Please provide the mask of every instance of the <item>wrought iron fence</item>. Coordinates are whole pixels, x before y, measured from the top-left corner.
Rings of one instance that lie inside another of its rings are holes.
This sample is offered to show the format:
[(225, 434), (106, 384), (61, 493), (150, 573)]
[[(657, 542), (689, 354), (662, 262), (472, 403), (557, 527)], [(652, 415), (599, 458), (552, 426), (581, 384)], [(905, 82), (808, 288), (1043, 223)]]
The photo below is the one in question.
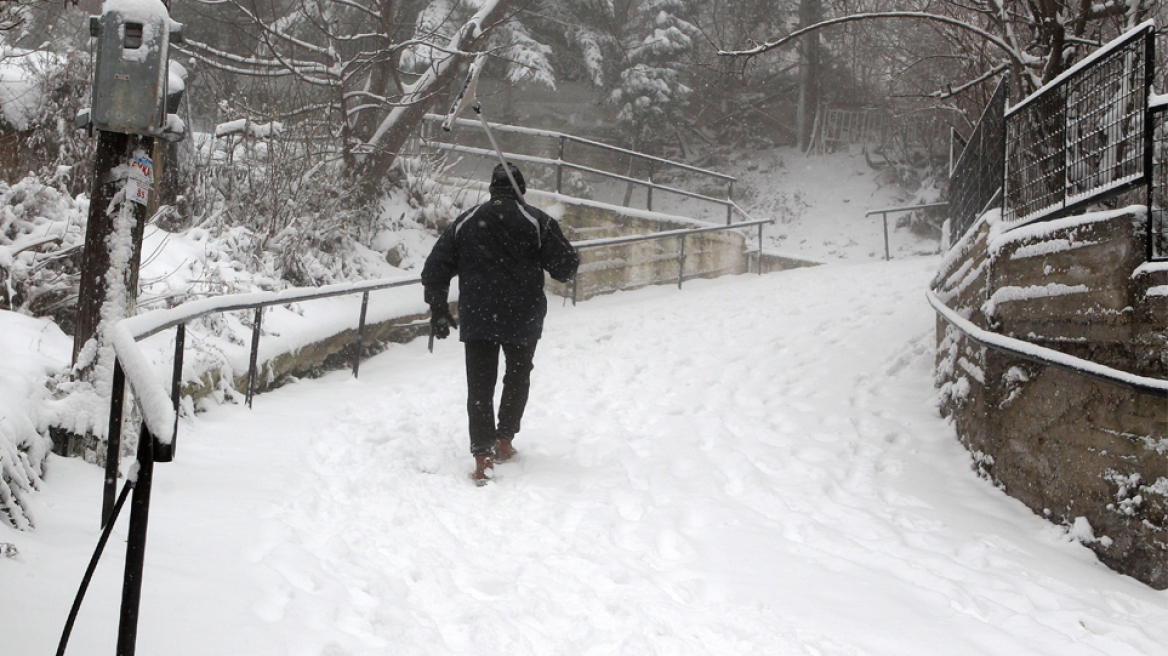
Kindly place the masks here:
[(1005, 125), (1004, 114), (1009, 92), (1009, 78), (1003, 78), (992, 96), (977, 125), (953, 167), (949, 189), (949, 199), (950, 243), (954, 243), (968, 230), (979, 215), (991, 203), (1001, 190), (1004, 172)]
[(1149, 219), (1148, 232), (1148, 260), (1168, 260), (1168, 203), (1168, 119), (1168, 104), (1162, 104), (1152, 108), (1150, 118), (1153, 134), (1153, 163), (1148, 196)]
[(1154, 59), (1154, 25), (1149, 21), (1115, 40), (1006, 112), (1006, 134), (1004, 220), (1011, 224), (1021, 224), (1071, 210), (1084, 203), (1146, 181), (1151, 172), (1150, 134), (1147, 129), (1148, 99)]

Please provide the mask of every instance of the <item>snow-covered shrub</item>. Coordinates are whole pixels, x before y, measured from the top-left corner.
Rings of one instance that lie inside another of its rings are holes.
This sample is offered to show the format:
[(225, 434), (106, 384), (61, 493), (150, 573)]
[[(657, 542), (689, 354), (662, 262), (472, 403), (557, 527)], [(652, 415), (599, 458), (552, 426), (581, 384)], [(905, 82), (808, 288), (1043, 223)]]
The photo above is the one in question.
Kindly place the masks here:
[(88, 56), (83, 52), (67, 49), (61, 51), (17, 49), (0, 45), (0, 135), (6, 134), (17, 145), (5, 164), (0, 164), (0, 174), (11, 183), (31, 172), (35, 172), (75, 194), (85, 190), (90, 182), (92, 166), (89, 140), (86, 134), (76, 129), (74, 123), (78, 110), (89, 105), (91, 70)]
[(82, 197), (74, 199), (58, 187), (48, 184), (38, 175), (29, 175), (12, 186), (0, 180), (0, 308), (32, 316), (49, 316), (66, 329), (72, 324), (76, 306), (80, 256), (84, 238), (84, 228), (88, 202)]
[(3, 426), (0, 426), (0, 518), (13, 527), (25, 530), (33, 527), (33, 521), (27, 507), (28, 495), (38, 488), (45, 461), (51, 442), (36, 432), (23, 432), (10, 436)]
[(374, 236), (377, 219), (376, 206), (362, 200), (357, 191), (357, 182), (345, 175), (342, 163), (330, 146), (314, 136), (312, 126), (285, 127), (277, 123), (258, 124), (242, 120), (221, 124), (214, 135), (197, 134), (198, 148), (193, 178), (188, 192), (194, 224), (218, 234), (237, 228), (238, 256), (250, 270), (266, 272), (294, 286), (319, 285), (362, 275), (347, 257), (352, 243), (366, 242)]

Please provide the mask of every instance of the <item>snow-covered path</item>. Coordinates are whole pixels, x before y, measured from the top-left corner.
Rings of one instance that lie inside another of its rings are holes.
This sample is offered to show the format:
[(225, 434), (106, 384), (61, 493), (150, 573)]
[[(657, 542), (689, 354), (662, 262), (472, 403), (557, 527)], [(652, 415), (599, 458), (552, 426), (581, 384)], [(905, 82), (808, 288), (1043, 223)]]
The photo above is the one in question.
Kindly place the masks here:
[[(1090, 552), (971, 472), (968, 455), (932, 406), (933, 315), (923, 298), (935, 257), (719, 279), (598, 298), (573, 308), (554, 303), (536, 361), (532, 398), (517, 445), (522, 461), (497, 467), (497, 481), (482, 490), (469, 484), (461, 348), (449, 339), (427, 355), (424, 340), (395, 347), (363, 365), (359, 381), (341, 371), (257, 397), (253, 412), (237, 406), (215, 408), (181, 429), (177, 460), (157, 467), (138, 654), (360, 655), (365, 654), (616, 654), (985, 655), (1168, 654), (1168, 596), (1105, 569)], [(28, 637), (12, 654), (50, 653), (97, 532), (97, 469), (56, 459), (52, 466), (70, 480), (38, 494), (40, 530), (23, 535), (19, 562), (0, 563), (0, 587), (20, 585), (29, 604), (0, 613), (0, 635)], [(112, 653), (123, 543), (114, 539), (90, 594), (69, 653)], [(32, 617), (61, 617), (35, 629)]]

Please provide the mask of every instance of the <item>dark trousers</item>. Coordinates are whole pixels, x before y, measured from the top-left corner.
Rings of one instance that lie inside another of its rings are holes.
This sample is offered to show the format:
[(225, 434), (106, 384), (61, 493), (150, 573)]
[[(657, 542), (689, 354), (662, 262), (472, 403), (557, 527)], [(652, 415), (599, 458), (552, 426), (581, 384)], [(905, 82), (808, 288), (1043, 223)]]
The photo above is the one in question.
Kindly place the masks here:
[[(521, 420), (527, 402), (533, 361), (536, 345), (502, 344), (490, 341), (465, 342), (465, 353), (468, 393), (467, 408), (472, 455), (490, 454), (497, 438), (512, 438), (520, 429)], [(494, 404), (494, 394), (498, 372), (498, 365), (500, 346), (504, 353), (506, 361), (501, 400), (496, 428)]]

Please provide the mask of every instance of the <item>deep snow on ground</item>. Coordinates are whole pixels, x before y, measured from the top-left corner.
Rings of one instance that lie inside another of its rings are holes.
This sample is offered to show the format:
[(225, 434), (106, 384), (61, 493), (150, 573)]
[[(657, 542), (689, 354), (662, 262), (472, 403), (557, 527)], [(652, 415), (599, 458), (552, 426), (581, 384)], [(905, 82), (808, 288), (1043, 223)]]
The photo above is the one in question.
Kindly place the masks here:
[[(689, 282), (683, 291), (661, 287), (597, 298), (573, 308), (554, 300), (536, 361), (532, 397), (519, 441), (521, 461), (499, 466), (495, 483), (480, 489), (469, 483), (461, 347), (453, 340), (438, 343), (432, 356), (422, 340), (394, 347), (363, 365), (359, 381), (340, 371), (257, 397), (254, 408), (217, 406), (181, 426), (176, 461), (157, 465), (138, 653), (347, 655), (370, 654), (1006, 654), (1168, 655), (1168, 596), (1106, 569), (1083, 547), (970, 471), (969, 457), (932, 405), (933, 315), (922, 295), (938, 259), (917, 258)], [(0, 542), (17, 542), (21, 556), (0, 562), (1, 601), (3, 654), (50, 654), (98, 531), (100, 471), (76, 460), (53, 458), (44, 490), (33, 499), (41, 528), (24, 534), (0, 526)], [(121, 519), (91, 589), (69, 653), (108, 653), (114, 644), (125, 519)]]

